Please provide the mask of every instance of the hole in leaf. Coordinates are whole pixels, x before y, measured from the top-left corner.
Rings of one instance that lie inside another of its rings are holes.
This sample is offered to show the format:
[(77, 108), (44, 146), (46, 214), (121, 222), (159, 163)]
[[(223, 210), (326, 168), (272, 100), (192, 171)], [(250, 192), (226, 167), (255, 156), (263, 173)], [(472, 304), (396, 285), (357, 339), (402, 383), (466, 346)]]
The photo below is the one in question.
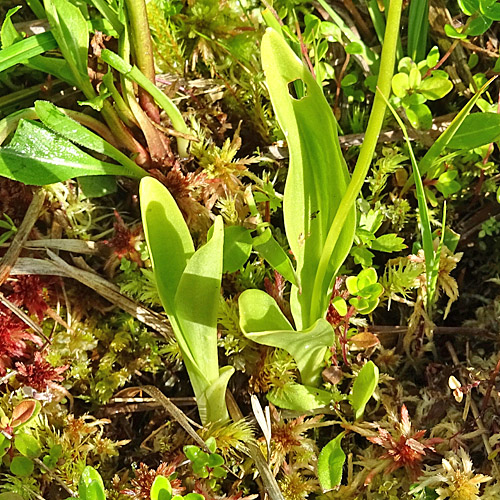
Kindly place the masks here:
[(296, 100), (300, 100), (307, 96), (307, 87), (305, 83), (304, 83), (302, 79), (297, 79), (288, 83), (288, 90), (290, 97)]

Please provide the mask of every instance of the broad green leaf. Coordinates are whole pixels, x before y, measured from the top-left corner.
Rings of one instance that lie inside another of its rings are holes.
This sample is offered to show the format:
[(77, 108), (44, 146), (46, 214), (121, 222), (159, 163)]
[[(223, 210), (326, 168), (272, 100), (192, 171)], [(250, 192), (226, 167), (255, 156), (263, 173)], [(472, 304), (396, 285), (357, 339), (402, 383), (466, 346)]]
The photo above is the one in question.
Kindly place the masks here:
[(341, 447), (341, 442), (345, 432), (342, 432), (335, 438), (328, 443), (321, 451), (318, 457), (318, 479), (323, 490), (331, 490), (339, 485), (342, 479), (343, 468), (346, 456)]
[(38, 19), (46, 19), (46, 16), (45, 11), (40, 1), (41, 0), (26, 0), (26, 3), (28, 6), (33, 12)]
[(480, 9), (481, 13), (485, 15), (488, 18), (494, 21), (500, 21), (500, 4), (495, 0), (480, 0)]
[(484, 34), (491, 26), (493, 22), (492, 20), (481, 14), (476, 17), (471, 19), (465, 32), (466, 36), (478, 36)]
[(457, 0), (460, 8), (464, 13), (470, 16), (472, 15), (479, 10), (479, 0)]
[(31, 435), (23, 432), (17, 434), (14, 441), (15, 448), (23, 455), (29, 458), (36, 458), (40, 456), (41, 452), (41, 448), (39, 443), (37, 439)]
[(357, 420), (362, 417), (366, 404), (372, 396), (378, 384), (379, 374), (378, 368), (371, 360), (363, 366), (355, 380), (352, 388), (352, 392), (350, 397), (350, 401), (355, 413), (355, 419)]
[(3, 492), (5, 493), (0, 493), (0, 500), (25, 500), (25, 499), (16, 493), (10, 492)]
[(448, 170), (439, 176), (435, 186), (444, 196), (446, 198), (453, 194), (458, 192), (462, 187), (460, 183), (456, 179), (458, 175), (458, 171), (454, 170)]
[[(297, 262), (297, 272), (301, 288), (300, 294), (295, 290), (292, 295), (292, 309), (298, 329), (312, 326), (317, 317), (312, 317), (311, 301), (315, 276), (327, 235), (349, 180), (349, 175), (339, 147), (336, 121), (322, 91), (309, 71), (277, 32), (268, 28), (262, 42), (262, 61), (273, 107), (280, 125), (286, 137), (290, 153), (290, 163), (285, 190), (283, 206), (286, 232), (290, 247)], [(333, 278), (349, 252), (353, 239), (355, 224), (354, 206), (343, 226), (339, 240), (330, 257), (327, 270), (321, 284), (320, 304), (314, 305), (324, 314), (329, 302), (329, 292)], [(300, 81), (305, 87), (305, 96), (298, 100), (290, 94), (289, 83)]]
[(4, 49), (0, 50), (0, 72), (4, 71), (9, 68), (17, 64), (23, 63), (33, 57), (53, 49), (57, 48), (57, 43), (51, 32), (45, 32), (22, 40)]
[(191, 236), (185, 221), (174, 199), (166, 187), (154, 178), (148, 177), (141, 180), (140, 189), (140, 199), (142, 219), (147, 243), (150, 253), (159, 294), (164, 308), (169, 316), (175, 314), (174, 300), (177, 289), (188, 260), (194, 252), (194, 248)]
[(293, 327), (282, 312), (274, 299), (264, 291), (255, 289), (248, 289), (241, 294), (238, 300), (240, 316), (240, 326), (243, 332), (260, 332), (274, 330), (286, 330), (293, 331)]
[(269, 346), (276, 347), (286, 350), (294, 359), (301, 376), (302, 383), (309, 386), (315, 386), (319, 384), (322, 369), (324, 368), (324, 360), (327, 349), (334, 344), (335, 336), (332, 326), (324, 319), (320, 318), (314, 325), (307, 329), (302, 331), (279, 330), (263, 331), (249, 331), (243, 330), (246, 337), (257, 343)]
[(270, 229), (266, 228), (263, 233), (257, 236), (253, 240), (253, 247), (270, 265), (286, 279), (296, 286), (298, 286), (298, 280), (294, 269), (289, 257), (287, 255), (281, 246), (273, 236)]
[[(177, 289), (175, 294), (173, 315), (182, 331), (187, 349), (205, 377), (211, 384), (219, 378), (217, 346), (217, 313), (220, 300), (220, 291), (222, 272), (222, 263), (224, 234), (222, 218), (218, 216), (215, 221), (213, 236), (206, 244), (201, 247), (190, 257), (178, 283)], [(196, 383), (192, 381), (195, 391), (197, 390)], [(169, 251), (170, 259), (173, 250)]]
[(467, 37), (467, 35), (458, 30), (454, 27), (452, 25), (446, 24), (445, 23), (444, 30), (446, 35), (451, 38), (465, 40)]
[(267, 398), (271, 403), (280, 408), (303, 412), (314, 410), (331, 404), (334, 399), (333, 394), (324, 390), (295, 383), (288, 383), (281, 388), (274, 390), (267, 394)]
[[(107, 163), (96, 159), (84, 152), (62, 137), (55, 134), (36, 122), (21, 120), (14, 136), (8, 147), (0, 149), (0, 175), (15, 180), (28, 184), (41, 186), (67, 180), (76, 177), (96, 175), (124, 175), (123, 166)], [(138, 178), (138, 175), (132, 176)]]
[(78, 490), (80, 500), (106, 500), (104, 485), (100, 475), (92, 466), (87, 466), (83, 471), (79, 481)]
[(122, 170), (121, 175), (137, 178), (145, 177), (147, 173), (133, 161), (98, 135), (92, 132), (65, 114), (53, 104), (47, 101), (35, 101), (35, 110), (39, 118), (46, 126), (72, 142), (91, 150), (107, 156), (114, 159), (122, 165)]
[(167, 477), (161, 476), (157, 476), (153, 483), (150, 493), (150, 500), (170, 500), (172, 497), (172, 488), (170, 482)]
[(444, 78), (439, 76), (430, 76), (422, 81), (418, 89), (421, 94), (428, 100), (436, 100), (441, 98), (448, 94), (453, 88), (453, 84), (448, 78)]
[(496, 113), (474, 113), (467, 116), (453, 137), (449, 142), (447, 147), (453, 149), (458, 149), (471, 150), (496, 141), (500, 138), (500, 115)]
[[(240, 269), (249, 258), (252, 248), (252, 238), (249, 230), (241, 226), (229, 226), (224, 228), (224, 239), (223, 262), (223, 272), (233, 273)], [(213, 231), (213, 225), (209, 232), (210, 238)]]
[(398, 73), (393, 76), (392, 81), (392, 88), (393, 92), (397, 97), (401, 98), (405, 97), (410, 87), (409, 80), (409, 76), (405, 73)]
[(30, 476), (34, 469), (34, 464), (32, 460), (26, 457), (22, 456), (15, 456), (12, 460), (10, 464), (10, 469), (11, 473), (17, 476), (23, 477)]

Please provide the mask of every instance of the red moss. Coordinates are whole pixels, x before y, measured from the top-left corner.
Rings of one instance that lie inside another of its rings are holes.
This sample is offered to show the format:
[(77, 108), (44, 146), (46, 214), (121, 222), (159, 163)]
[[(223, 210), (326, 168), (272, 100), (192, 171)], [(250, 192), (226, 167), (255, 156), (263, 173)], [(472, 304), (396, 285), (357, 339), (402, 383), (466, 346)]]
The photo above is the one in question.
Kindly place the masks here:
[(54, 367), (44, 359), (40, 353), (36, 351), (32, 363), (17, 362), (15, 366), (18, 372), (16, 377), (18, 381), (27, 386), (31, 387), (37, 391), (42, 392), (46, 391), (48, 387), (56, 382), (61, 382), (65, 378), (61, 375), (69, 366)]

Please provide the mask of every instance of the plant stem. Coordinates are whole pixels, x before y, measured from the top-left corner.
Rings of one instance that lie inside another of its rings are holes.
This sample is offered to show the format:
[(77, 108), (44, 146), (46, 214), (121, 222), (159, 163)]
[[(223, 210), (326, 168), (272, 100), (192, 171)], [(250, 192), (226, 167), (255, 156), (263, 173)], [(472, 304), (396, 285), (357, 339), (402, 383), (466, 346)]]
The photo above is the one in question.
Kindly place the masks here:
[[(131, 28), (132, 42), (136, 64), (143, 74), (155, 85), (155, 73), (152, 42), (150, 30), (148, 21), (146, 5), (144, 0), (125, 0)], [(139, 88), (139, 100), (142, 107), (153, 121), (160, 124), (159, 110), (152, 96), (142, 88)]]
[[(372, 161), (379, 134), (382, 126), (386, 109), (386, 104), (383, 97), (377, 92), (375, 97), (364, 140), (351, 180), (343, 197), (326, 238), (315, 279), (311, 304), (311, 318), (314, 320), (324, 315), (323, 307), (324, 299), (321, 295), (322, 288), (330, 259), (336, 245), (342, 229), (350, 211), (355, 207), (356, 200), (362, 187)], [(380, 90), (384, 95), (390, 95), (392, 78), (394, 71), (396, 50), (399, 37), (399, 28), (402, 6), (402, 0), (391, 0), (387, 20), (387, 27), (382, 51), (380, 69), (377, 83)]]

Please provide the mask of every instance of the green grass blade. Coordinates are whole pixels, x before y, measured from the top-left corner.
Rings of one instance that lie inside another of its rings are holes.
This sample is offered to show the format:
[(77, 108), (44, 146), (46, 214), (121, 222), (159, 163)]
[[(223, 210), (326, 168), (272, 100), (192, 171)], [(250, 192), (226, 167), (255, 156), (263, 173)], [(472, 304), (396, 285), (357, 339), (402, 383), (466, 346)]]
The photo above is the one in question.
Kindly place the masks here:
[(341, 17), (337, 14), (326, 0), (318, 0), (318, 2), (321, 6), (328, 14), (350, 43), (358, 43), (362, 50), (360, 54), (367, 63), (369, 67), (373, 70), (375, 69), (378, 63), (378, 57), (346, 24)]
[[(482, 94), (497, 77), (496, 75), (483, 85), (478, 91), (460, 111), (455, 117), (451, 123), (446, 129), (438, 138), (420, 161), (420, 175), (425, 175), (439, 157), (453, 137)], [(413, 173), (405, 184), (401, 192), (401, 196), (407, 192), (415, 182)]]
[(57, 49), (57, 43), (51, 32), (45, 32), (25, 39), (14, 44), (4, 49), (0, 50), (0, 72), (4, 71), (9, 68), (17, 64), (23, 63), (33, 57), (41, 54), (47, 51)]
[[(102, 51), (101, 57), (105, 62), (128, 78), (136, 83), (153, 96), (158, 105), (166, 112), (170, 119), (175, 130), (187, 134), (191, 134), (177, 106), (160, 90), (136, 67), (131, 65), (119, 56), (108, 49)], [(181, 157), (188, 157), (187, 149), (189, 142), (188, 140), (178, 137), (177, 142), (179, 153)]]
[(42, 4), (39, 0), (26, 0), (26, 3), (38, 19), (46, 19), (46, 14)]
[(428, 19), (429, 11), (429, 0), (421, 0), (416, 2), (414, 1), (410, 2), (408, 22), (408, 35), (407, 54), (413, 61), (418, 62), (424, 59), (426, 55), (428, 30), (429, 30), (429, 23)]

